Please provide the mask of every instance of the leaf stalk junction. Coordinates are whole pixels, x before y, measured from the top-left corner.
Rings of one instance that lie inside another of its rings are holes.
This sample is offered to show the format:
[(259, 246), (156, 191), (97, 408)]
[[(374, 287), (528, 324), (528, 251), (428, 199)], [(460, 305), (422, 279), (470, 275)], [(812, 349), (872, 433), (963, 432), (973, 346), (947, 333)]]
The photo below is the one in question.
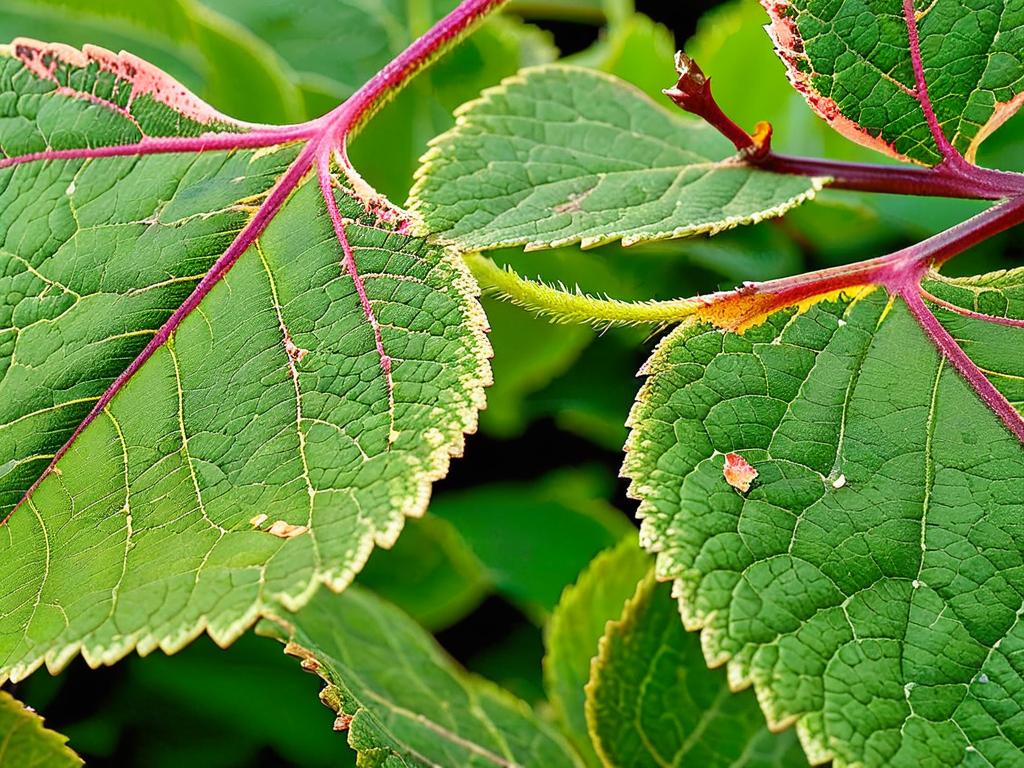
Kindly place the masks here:
[[(530, 281), (498, 268), (486, 257), (471, 255), (466, 260), (484, 287), (557, 320), (598, 324), (671, 323), (690, 319), (710, 321), (725, 329), (742, 330), (770, 312), (817, 297), (859, 286), (881, 286), (904, 301), (927, 335), (1016, 436), (1024, 442), (1024, 420), (993, 386), (936, 319), (928, 304), (946, 311), (967, 312), (934, 300), (920, 287), (928, 271), (979, 242), (1024, 221), (1024, 175), (980, 168), (967, 161), (945, 138), (927, 95), (912, 0), (904, 0), (918, 98), (943, 159), (934, 169), (848, 163), (782, 155), (771, 150), (771, 127), (764, 122), (751, 135), (735, 124), (714, 101), (710, 81), (688, 57), (678, 56), (679, 82), (665, 93), (679, 106), (702, 117), (731, 140), (738, 151), (735, 161), (782, 173), (828, 178), (832, 187), (873, 192), (940, 196), (1001, 201), (994, 207), (946, 231), (910, 247), (876, 259), (767, 282), (748, 283), (732, 291), (671, 301), (627, 302), (595, 298)], [(286, 201), (310, 173), (314, 173), (342, 253), (343, 266), (354, 283), (367, 321), (373, 330), (381, 371), (392, 399), (391, 362), (346, 234), (347, 224), (332, 190), (343, 184), (371, 211), (405, 231), (409, 224), (404, 213), (364, 183), (347, 158), (347, 141), (381, 106), (423, 68), (506, 0), (465, 0), (339, 106), (318, 119), (285, 127), (238, 123), (239, 130), (184, 137), (145, 137), (130, 144), (38, 152), (0, 159), (0, 168), (26, 163), (73, 159), (245, 149), (299, 144), (300, 152), (242, 229), (181, 306), (165, 322), (142, 351), (111, 384), (22, 498), (23, 503), (51, 472), (78, 437), (151, 356), (160, 348), (261, 234)], [(970, 315), (1000, 323), (1003, 318)]]
[(0, 159), (0, 169), (21, 164), (62, 160), (262, 148), (294, 144), (302, 145), (298, 155), (263, 200), (250, 219), (186, 299), (163, 324), (140, 353), (108, 387), (8, 515), (0, 521), (1, 527), (49, 475), (81, 434), (108, 406), (115, 396), (159, 348), (166, 344), (186, 317), (192, 313), (262, 233), (294, 191), (308, 175), (315, 172), (322, 198), (342, 253), (342, 264), (355, 286), (365, 318), (373, 331), (382, 376), (386, 379), (391, 415), (395, 412), (391, 360), (384, 347), (380, 325), (369, 300), (345, 231), (349, 222), (341, 213), (333, 190), (343, 184), (376, 216), (396, 224), (400, 232), (407, 228), (404, 214), (360, 178), (347, 157), (347, 142), (382, 105), (447, 48), (506, 0), (464, 0), (334, 110), (316, 119), (299, 124), (280, 126), (238, 123), (239, 130), (204, 134), (194, 137), (144, 137), (136, 142), (120, 145), (34, 152)]
[(478, 254), (469, 258), (470, 267), (484, 287), (513, 302), (563, 322), (585, 322), (596, 325), (666, 324), (679, 321), (709, 322), (727, 331), (741, 331), (762, 321), (772, 312), (846, 291), (874, 287), (884, 288), (893, 300), (901, 298), (926, 335), (1012, 433), (1024, 444), (1024, 419), (984, 374), (935, 316), (933, 308), (999, 324), (1024, 327), (1022, 322), (969, 311), (935, 298), (922, 287), (922, 281), (946, 261), (997, 234), (1024, 222), (1024, 174), (985, 169), (970, 162), (946, 138), (928, 96), (913, 0), (904, 0), (903, 8), (915, 81), (914, 92), (943, 161), (933, 167), (904, 166), (843, 162), (778, 154), (771, 149), (771, 126), (760, 122), (751, 134), (736, 124), (719, 106), (712, 95), (711, 80), (689, 56), (680, 52), (676, 58), (678, 83), (662, 92), (678, 106), (706, 121), (738, 149), (733, 161), (772, 172), (826, 179), (828, 187), (866, 192), (998, 201), (991, 208), (947, 230), (911, 246), (877, 258), (770, 281), (747, 283), (736, 289), (693, 298), (664, 301), (627, 302), (589, 296), (526, 279)]

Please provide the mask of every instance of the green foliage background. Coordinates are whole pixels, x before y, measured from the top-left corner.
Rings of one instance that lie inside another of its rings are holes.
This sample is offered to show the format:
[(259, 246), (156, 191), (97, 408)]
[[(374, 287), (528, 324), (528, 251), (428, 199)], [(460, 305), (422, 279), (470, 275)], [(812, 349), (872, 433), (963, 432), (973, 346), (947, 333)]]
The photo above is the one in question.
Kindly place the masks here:
[[(618, 476), (627, 413), (638, 386), (634, 374), (654, 343), (649, 329), (596, 330), (549, 324), (509, 305), (484, 300), (492, 331), (494, 380), (478, 434), (441, 484), (425, 519), (410, 521), (393, 551), (376, 551), (358, 581), (408, 612), (468, 669), (499, 684), (547, 712), (542, 678), (543, 634), (560, 596), (597, 553), (634, 534), (631, 503)], [(876, 159), (825, 127), (790, 87), (763, 31), (762, 10), (751, 0), (696, 4), (647, 3), (641, 16), (624, 0), (523, 0), (454, 50), (384, 109), (353, 146), (353, 161), (370, 182), (397, 201), (403, 200), (428, 140), (452, 125), (451, 110), (521, 67), (558, 58), (616, 74), (655, 96), (674, 80), (671, 53), (683, 43), (714, 79), (718, 99), (741, 125), (772, 120), (777, 150), (852, 160)], [(131, 50), (168, 70), (220, 109), (243, 119), (288, 123), (316, 116), (339, 101), (453, 4), (448, 0), (356, 4), (341, 0), (177, 0), (109, 0), (99, 16), (70, 0), (7, 0), (0, 9), (0, 40), (20, 35)], [(90, 671), (80, 659), (57, 678), (37, 673), (11, 691), (46, 716), (91, 765), (208, 767), (355, 764), (344, 739), (330, 730), (333, 717), (316, 699), (320, 681), (301, 675), (273, 640), (249, 635), (224, 652), (203, 637), (174, 657), (131, 657), (115, 667)], [(708, 239), (647, 244), (624, 251), (614, 244), (583, 252), (574, 247), (539, 253), (499, 252), (519, 273), (625, 299), (675, 298), (877, 255), (953, 224), (981, 208), (979, 203), (867, 196), (826, 191), (817, 205), (798, 209), (785, 218)], [(1013, 266), (1022, 246), (1019, 231), (995, 239), (956, 262), (951, 272), (969, 274)], [(986, 144), (980, 163), (1022, 170), (1021, 116)]]

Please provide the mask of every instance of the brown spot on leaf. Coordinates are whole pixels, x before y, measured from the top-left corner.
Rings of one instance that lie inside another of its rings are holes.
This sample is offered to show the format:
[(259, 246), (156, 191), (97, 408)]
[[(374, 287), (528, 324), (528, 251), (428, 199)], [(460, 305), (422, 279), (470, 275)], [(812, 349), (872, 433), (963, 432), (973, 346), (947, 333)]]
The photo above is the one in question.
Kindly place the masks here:
[(283, 520), (276, 520), (270, 527), (266, 529), (266, 533), (286, 539), (294, 538), (304, 533), (308, 530), (307, 526), (297, 525), (291, 524)]
[(336, 718), (333, 725), (333, 731), (347, 731), (349, 728), (353, 718), (351, 716), (344, 713), (339, 713)]
[(758, 476), (757, 470), (743, 457), (735, 453), (727, 453), (725, 459), (723, 474), (725, 479), (730, 486), (742, 493), (748, 492), (754, 479)]
[(593, 192), (593, 187), (591, 189), (581, 193), (570, 194), (567, 202), (556, 206), (553, 209), (554, 212), (559, 214), (580, 212), (582, 209), (582, 204), (589, 195)]
[(131, 88), (128, 107), (139, 96), (145, 94), (185, 116), (202, 124), (218, 123), (231, 124), (235, 122), (204, 102), (167, 74), (151, 64), (127, 52), (115, 53), (93, 45), (86, 45), (79, 49), (59, 43), (44, 43), (28, 38), (17, 38), (12, 43), (16, 55), (33, 74), (41, 79), (53, 81), (67, 88), (70, 94), (86, 97), (96, 97), (92, 92), (75, 90), (68, 81), (67, 73), (59, 74), (63, 68), (81, 69), (94, 65), (102, 72), (110, 73), (119, 81), (118, 88), (123, 83)]
[(294, 364), (299, 364), (308, 353), (308, 350), (298, 347), (292, 340), (290, 336), (285, 336), (285, 345), (287, 353)]

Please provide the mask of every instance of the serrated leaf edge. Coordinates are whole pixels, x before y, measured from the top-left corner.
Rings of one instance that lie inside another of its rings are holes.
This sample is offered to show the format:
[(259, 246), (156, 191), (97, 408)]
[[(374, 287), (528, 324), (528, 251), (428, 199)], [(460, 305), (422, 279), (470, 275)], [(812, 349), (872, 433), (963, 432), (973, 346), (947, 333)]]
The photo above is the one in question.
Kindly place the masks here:
[[(550, 64), (524, 68), (481, 92), (480, 96), (461, 105), (454, 111), (455, 125), (447, 131), (431, 139), (416, 171), (406, 206), (411, 218), (414, 233), (466, 252), (521, 246), (528, 252), (562, 247), (577, 244), (585, 250), (620, 241), (624, 248), (646, 243), (702, 235), (713, 235), (744, 225), (750, 225), (778, 217), (795, 207), (812, 200), (832, 180), (828, 177), (808, 177), (811, 188), (775, 206), (761, 210), (750, 216), (733, 216), (704, 224), (678, 227), (652, 233), (629, 235), (624, 231), (612, 231), (600, 237), (570, 236), (553, 240), (532, 240), (516, 238), (464, 244), (456, 237), (448, 237), (431, 231), (424, 221), (424, 208), (429, 205), (422, 196), (428, 176), (444, 155), (442, 144), (458, 140), (473, 110), (491, 103), (495, 97), (506, 93), (510, 87), (525, 84), (531, 75), (556, 70), (579, 73), (598, 78), (656, 104), (647, 94), (632, 84), (607, 73), (571, 64)], [(682, 118), (676, 113), (668, 112), (671, 116), (693, 130), (715, 130), (704, 122)], [(727, 168), (733, 157), (712, 164)]]
[[(377, 727), (386, 732), (388, 728), (363, 704), (330, 679), (324, 664), (315, 652), (294, 640), (295, 628), (289, 621), (277, 615), (271, 614), (264, 617), (267, 624), (257, 625), (256, 634), (275, 639), (283, 643), (283, 653), (298, 659), (302, 670), (315, 674), (325, 684), (318, 695), (321, 703), (336, 715), (334, 727), (336, 731), (344, 730), (349, 732), (348, 744), (359, 756), (371, 750), (361, 749), (351, 741), (351, 723), (361, 716), (372, 719)], [(526, 717), (536, 719), (536, 714), (528, 704), (491, 681), (467, 671), (453, 660), (456, 674), (480, 690), (485, 690)], [(371, 751), (382, 750), (401, 759), (401, 755), (389, 746), (381, 746)], [(566, 754), (574, 758), (578, 768), (584, 767), (574, 750), (567, 749)], [(538, 719), (538, 723), (550, 737), (556, 735), (545, 727), (545, 723)], [(516, 764), (503, 762), (496, 764), (513, 768)], [(442, 651), (447, 659), (447, 652)]]
[[(343, 568), (315, 568), (309, 582), (297, 592), (281, 592), (269, 597), (261, 594), (237, 620), (221, 628), (210, 625), (209, 614), (203, 614), (193, 624), (175, 627), (171, 633), (162, 635), (143, 630), (103, 647), (89, 647), (90, 632), (72, 644), (50, 646), (45, 653), (0, 671), (0, 680), (20, 681), (45, 664), (50, 674), (59, 674), (79, 653), (91, 668), (114, 664), (136, 650), (142, 657), (158, 649), (168, 654), (176, 653), (205, 632), (219, 647), (228, 647), (261, 617), (269, 615), (275, 601), (294, 612), (307, 603), (322, 583), (336, 593), (345, 589), (365, 564), (375, 545), (387, 549), (395, 543), (407, 517), (422, 517), (429, 503), (433, 483), (447, 474), (451, 459), (463, 456), (466, 435), (477, 432), (480, 411), (486, 406), (485, 388), (494, 382), (489, 362), (493, 354), (487, 335), (489, 326), (479, 298), (480, 290), (467, 265), (454, 249), (434, 243), (457, 277), (451, 284), (464, 309), (474, 355), (472, 371), (461, 376), (462, 395), (459, 403), (451, 405), (452, 418), (433, 451), (409, 467), (417, 476), (415, 491), (404, 506), (398, 507), (390, 524), (355, 541), (352, 564)], [(133, 66), (158, 83), (170, 82), (169, 89), (183, 97), (187, 106), (197, 103), (201, 116), (238, 127), (259, 129), (263, 126), (239, 122), (222, 115), (152, 64), (127, 53), (116, 54), (97, 46), (74, 47), (19, 38), (8, 44), (0, 44), (0, 57), (16, 58), (35, 78), (48, 79), (30, 66), (16, 49), (20, 43), (56, 55), (72, 65), (85, 66), (94, 61), (125, 78), (124, 66)], [(342, 166), (356, 193), (377, 197), (352, 167)], [(309, 167), (286, 194), (288, 199), (315, 174)], [(282, 138), (258, 151), (275, 151), (289, 142)], [(239, 230), (244, 233), (258, 215), (259, 205)], [(388, 204), (398, 215), (403, 213), (396, 205)], [(125, 145), (125, 150), (138, 149), (137, 145)], [(391, 234), (394, 230), (372, 225)], [(271, 126), (268, 131), (288, 130)], [(262, 195), (264, 201), (273, 188)], [(254, 238), (253, 247), (263, 232)]]
[[(835, 755), (827, 745), (824, 734), (812, 730), (808, 723), (810, 713), (797, 714), (780, 719), (773, 719), (771, 703), (773, 699), (769, 688), (755, 685), (751, 676), (743, 673), (735, 661), (735, 656), (715, 649), (715, 633), (707, 625), (709, 616), (699, 617), (686, 610), (681, 598), (682, 577), (669, 575), (671, 568), (667, 555), (653, 538), (648, 520), (656, 506), (646, 498), (649, 490), (633, 478), (640, 468), (644, 453), (637, 444), (637, 431), (653, 380), (669, 350), (682, 338), (694, 332), (701, 326), (710, 326), (721, 333), (730, 331), (696, 319), (682, 323), (661, 339), (638, 373), (645, 378), (627, 417), (626, 426), (630, 430), (624, 448), (624, 459), (620, 476), (629, 480), (627, 495), (638, 502), (636, 517), (641, 521), (640, 544), (644, 549), (655, 554), (655, 577), (660, 581), (672, 581), (672, 592), (677, 602), (682, 623), (687, 631), (699, 632), (702, 654), (708, 667), (714, 669), (725, 665), (729, 689), (735, 693), (753, 686), (755, 695), (770, 731), (777, 734), (795, 725), (801, 746), (813, 766), (835, 760)], [(852, 301), (858, 301), (862, 296), (855, 296)], [(803, 309), (807, 309), (813, 304), (809, 303)]]
[[(13, 707), (20, 707), (24, 710), (26, 717), (26, 724), (35, 729), (37, 733), (53, 742), (52, 747), (61, 753), (61, 757), (69, 763), (75, 763), (79, 765), (84, 765), (84, 761), (67, 744), (68, 740), (66, 736), (45, 726), (45, 718), (4, 690), (0, 690), (0, 703), (6, 702)], [(0, 764), (5, 763), (4, 754), (6, 746), (6, 739), (13, 735), (14, 731), (4, 734), (0, 734)]]

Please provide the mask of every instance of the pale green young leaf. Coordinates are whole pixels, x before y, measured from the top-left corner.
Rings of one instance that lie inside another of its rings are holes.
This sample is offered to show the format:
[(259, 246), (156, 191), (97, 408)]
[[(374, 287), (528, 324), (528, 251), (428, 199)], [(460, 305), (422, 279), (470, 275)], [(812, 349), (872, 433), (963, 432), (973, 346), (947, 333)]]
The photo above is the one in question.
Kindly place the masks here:
[(598, 554), (582, 573), (575, 584), (566, 588), (546, 628), (545, 635), (544, 680), (546, 689), (559, 723), (579, 752), (592, 767), (601, 765), (593, 746), (586, 722), (584, 689), (590, 677), (592, 660), (597, 656), (599, 639), (604, 635), (606, 624), (620, 616), (627, 600), (635, 593), (638, 584), (651, 568), (652, 560), (637, 544), (635, 535), (630, 535), (615, 547)]
[(348, 731), (348, 744), (359, 753), (360, 765), (415, 766), (544, 766), (550, 768), (582, 765), (567, 744), (520, 700), (459, 668), (422, 629), (397, 609), (357, 586), (338, 596), (322, 591), (288, 621), (263, 621), (259, 630), (286, 642), (286, 652), (301, 659), (304, 668), (319, 675), (327, 683), (319, 698), (336, 714), (335, 729)]
[[(1014, 765), (1021, 753), (1024, 679), (1015, 658), (1024, 639), (1020, 623), (1024, 562), (1020, 524), (1024, 510), (1024, 454), (1018, 441), (925, 335), (902, 300), (880, 288), (812, 306), (805, 314), (781, 310), (740, 334), (696, 322), (680, 327), (663, 340), (643, 371), (648, 376), (630, 418), (632, 429), (624, 471), (641, 503), (642, 539), (657, 556), (659, 576), (674, 579), (686, 628), (701, 629), (705, 656), (711, 665), (726, 664), (732, 686), (752, 684), (773, 728), (795, 723), (812, 763), (833, 759), (836, 766)], [(926, 298), (941, 323), (1016, 410), (1024, 409), (1019, 328), (957, 314), (941, 302), (1000, 317), (1024, 318), (1024, 273), (1019, 271), (978, 278), (925, 280)], [(723, 455), (732, 451), (747, 460), (758, 473), (747, 493), (732, 487), (723, 472)]]
[[(299, 141), (260, 148), (27, 161), (0, 169), (0, 557), (0, 678), (21, 678), (44, 662), (56, 671), (80, 651), (91, 664), (114, 662), (133, 649), (175, 651), (206, 629), (220, 644), (230, 642), (270, 605), (301, 606), (321, 582), (341, 590), (361, 567), (375, 544), (393, 544), (406, 516), (423, 513), (432, 480), (442, 476), (475, 423), (489, 376), (483, 318), (471, 279), (457, 256), (401, 232), (400, 220), (377, 216), (384, 201), (362, 197), (348, 171), (334, 165), (335, 196), (376, 328), (348, 269), (315, 178), (304, 177), (255, 242), (75, 439), (50, 472), (52, 458), (240, 232), (300, 151)], [(22, 43), (0, 56), (0, 148), (9, 156), (49, 150), (131, 144), (147, 137), (250, 130), (186, 95), (138, 59), (128, 63), (164, 89), (154, 95), (110, 73), (111, 55), (93, 50), (87, 63), (70, 48), (49, 49), (59, 77), (74, 85), (63, 90), (25, 64), (51, 55)]]
[(731, 692), (724, 670), (708, 670), (702, 657), (699, 637), (683, 629), (669, 584), (658, 584), (650, 570), (623, 608), (620, 619), (610, 622), (604, 632), (586, 691), (586, 720), (603, 765), (618, 768), (689, 765), (705, 768), (797, 768), (808, 763), (793, 732), (770, 733), (752, 691)]
[(46, 728), (40, 716), (4, 691), (0, 691), (0, 768), (76, 768), (84, 763), (66, 744), (66, 738)]
[[(714, 232), (780, 215), (811, 197), (827, 180), (768, 173), (737, 162), (735, 149), (709, 125), (663, 108), (634, 88), (607, 75), (576, 67), (551, 66), (526, 70), (460, 108), (455, 128), (436, 139), (421, 165), (409, 202), (425, 229), (467, 250), (519, 245), (534, 249), (577, 243), (589, 247), (621, 239), (624, 244)], [(671, 84), (672, 70), (666, 65), (666, 83)]]

